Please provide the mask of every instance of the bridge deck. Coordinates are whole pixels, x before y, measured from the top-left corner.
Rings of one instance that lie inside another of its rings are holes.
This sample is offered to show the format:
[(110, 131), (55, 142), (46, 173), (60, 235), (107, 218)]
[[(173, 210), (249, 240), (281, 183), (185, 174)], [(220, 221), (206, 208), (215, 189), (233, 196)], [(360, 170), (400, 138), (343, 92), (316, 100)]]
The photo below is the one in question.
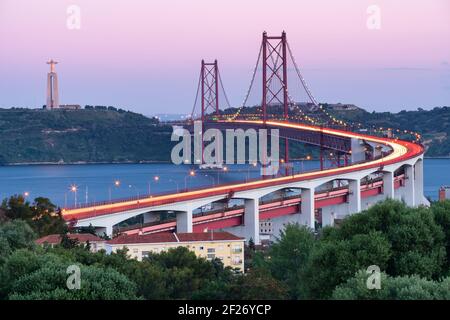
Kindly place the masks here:
[[(344, 138), (355, 138), (389, 146), (393, 150), (390, 154), (380, 159), (372, 160), (362, 163), (352, 164), (348, 166), (292, 175), (283, 177), (212, 187), (196, 190), (173, 194), (164, 195), (135, 200), (130, 200), (70, 209), (66, 208), (62, 210), (63, 217), (67, 220), (88, 218), (92, 217), (141, 208), (151, 207), (183, 201), (186, 201), (214, 196), (227, 196), (239, 191), (244, 191), (285, 184), (289, 183), (305, 181), (325, 177), (332, 177), (336, 175), (355, 172), (367, 169), (372, 169), (381, 168), (386, 165), (398, 163), (418, 156), (422, 154), (424, 150), (422, 146), (409, 142), (400, 140), (376, 137), (362, 134), (339, 130), (286, 122), (274, 121), (267, 121), (266, 125), (273, 127), (292, 129), (305, 130), (316, 132), (322, 132), (326, 134)], [(251, 120), (236, 120), (232, 123), (239, 124), (245, 124), (264, 125), (263, 121)]]

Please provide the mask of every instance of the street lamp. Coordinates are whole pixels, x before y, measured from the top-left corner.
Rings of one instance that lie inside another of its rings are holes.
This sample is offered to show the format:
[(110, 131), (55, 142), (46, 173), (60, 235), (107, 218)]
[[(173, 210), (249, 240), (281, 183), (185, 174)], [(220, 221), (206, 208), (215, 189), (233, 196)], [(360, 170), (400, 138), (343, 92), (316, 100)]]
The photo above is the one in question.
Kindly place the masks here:
[[(148, 184), (148, 194), (151, 195), (151, 181), (149, 181)], [(153, 179), (155, 182), (158, 182), (160, 178), (158, 177), (160, 176), (154, 176)]]
[(31, 194), (27, 191), (26, 190), (23, 194), (23, 195), (25, 198), (29, 196)]
[(189, 173), (189, 175), (185, 176), (185, 189), (187, 189), (187, 179), (188, 177), (192, 177), (195, 176), (195, 172), (194, 170), (190, 170)]
[(71, 185), (70, 190), (70, 191), (74, 193), (74, 202), (76, 208), (77, 206), (77, 191), (78, 189), (76, 185)]
[[(247, 180), (250, 180), (250, 166), (248, 166), (247, 175)], [(252, 165), (255, 169), (257, 166), (257, 164), (258, 163), (254, 162), (253, 161)]]
[[(217, 184), (220, 184), (220, 170), (218, 170), (217, 173)], [(226, 166), (225, 165), (222, 169), (223, 172), (227, 172), (228, 171), (228, 167)]]
[[(113, 200), (112, 199), (112, 191), (111, 186), (108, 187), (109, 193), (109, 201)], [(114, 182), (114, 186), (117, 187), (121, 186), (120, 185), (120, 181), (119, 180), (115, 180)]]

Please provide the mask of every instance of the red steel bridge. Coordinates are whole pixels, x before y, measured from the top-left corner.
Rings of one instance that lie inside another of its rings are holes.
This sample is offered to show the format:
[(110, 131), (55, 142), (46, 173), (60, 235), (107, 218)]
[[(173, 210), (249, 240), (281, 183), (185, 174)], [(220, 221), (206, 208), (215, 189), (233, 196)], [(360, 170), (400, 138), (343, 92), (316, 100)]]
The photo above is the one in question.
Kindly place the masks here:
[[(423, 147), (417, 143), (396, 139), (370, 135), (351, 131), (348, 124), (332, 116), (318, 104), (308, 87), (296, 63), (284, 32), (279, 36), (269, 36), (264, 32), (256, 65), (253, 71), (250, 85), (242, 104), (239, 108), (231, 108), (220, 75), (217, 60), (211, 63), (202, 61), (198, 87), (191, 119), (200, 120), (203, 132), (209, 128), (226, 129), (277, 129), (284, 144), (281, 161), (286, 166), (283, 175), (264, 177), (254, 180), (148, 196), (97, 203), (62, 209), (64, 219), (76, 226), (93, 226), (111, 236), (114, 230), (128, 233), (149, 233), (176, 230), (180, 232), (193, 232), (217, 229), (225, 229), (260, 243), (261, 221), (271, 220), (276, 225), (275, 229), (280, 230), (284, 222), (298, 222), (314, 229), (318, 224), (331, 226), (335, 220), (360, 211), (385, 198), (401, 199), (411, 207), (428, 203), (423, 194)], [(320, 151), (320, 170), (309, 172), (295, 172), (289, 165), (289, 145), (296, 142), (316, 146)], [(293, 99), (288, 89), (288, 66), (290, 60), (301, 91), (306, 94), (309, 104), (331, 119), (329, 123), (324, 124), (308, 115)], [(261, 78), (262, 92), (261, 101), (256, 108), (246, 108), (252, 90), (255, 86), (257, 76)], [(117, 228), (121, 222), (140, 215), (144, 216), (142, 224), (127, 228)], [(170, 212), (174, 218), (161, 221), (154, 218), (161, 212)], [(325, 155), (333, 156), (335, 165), (329, 169), (324, 166)], [(228, 108), (223, 110), (219, 107), (221, 93)], [(231, 199), (239, 199), (240, 204), (233, 207), (227, 206)], [(201, 113), (197, 117), (195, 111), (200, 96)], [(296, 195), (286, 195), (285, 190), (297, 190)], [(192, 131), (192, 121), (182, 124)], [(268, 194), (273, 196), (267, 201)]]

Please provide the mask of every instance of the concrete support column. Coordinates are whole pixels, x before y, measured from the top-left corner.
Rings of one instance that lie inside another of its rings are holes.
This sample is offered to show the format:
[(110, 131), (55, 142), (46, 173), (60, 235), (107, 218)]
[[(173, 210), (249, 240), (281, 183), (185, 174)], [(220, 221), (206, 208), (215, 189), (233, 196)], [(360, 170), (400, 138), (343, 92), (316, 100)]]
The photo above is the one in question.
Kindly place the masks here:
[(245, 199), (244, 214), (244, 228), (247, 242), (252, 238), (255, 244), (260, 244), (260, 234), (259, 211), (259, 199)]
[(414, 166), (414, 175), (415, 201), (415, 205), (419, 205), (423, 204), (423, 199), (424, 195), (423, 188), (424, 179), (423, 172), (423, 160), (418, 160)]
[(189, 209), (189, 210), (181, 212), (177, 212), (176, 217), (176, 227), (177, 233), (192, 233), (193, 231), (193, 214), (191, 209)]
[(351, 157), (351, 161), (352, 163), (362, 161), (366, 160), (365, 159), (365, 149), (363, 143), (362, 145), (362, 140), (354, 138), (352, 138), (351, 141), (351, 152), (352, 150)]
[(315, 209), (314, 188), (304, 189), (302, 187), (301, 192), (301, 205), (300, 224), (304, 225), (314, 230), (315, 228)]
[(413, 207), (416, 205), (415, 194), (415, 185), (414, 168), (413, 166), (407, 165), (405, 168), (405, 176), (406, 174), (405, 181), (405, 201), (406, 205)]
[(389, 198), (393, 199), (395, 198), (394, 193), (394, 173), (392, 172), (384, 172), (383, 175), (383, 192), (385, 199)]
[(110, 226), (106, 226), (105, 231), (106, 235), (110, 237), (112, 237), (113, 233), (113, 227), (112, 225)]
[(322, 207), (322, 227), (329, 226), (334, 226), (335, 214), (333, 211), (328, 208), (324, 207), (323, 209)]
[(361, 196), (360, 183), (360, 179), (356, 179), (358, 180), (349, 180), (349, 196), (348, 200), (349, 204), (349, 211), (348, 209), (349, 214), (357, 213), (361, 211)]

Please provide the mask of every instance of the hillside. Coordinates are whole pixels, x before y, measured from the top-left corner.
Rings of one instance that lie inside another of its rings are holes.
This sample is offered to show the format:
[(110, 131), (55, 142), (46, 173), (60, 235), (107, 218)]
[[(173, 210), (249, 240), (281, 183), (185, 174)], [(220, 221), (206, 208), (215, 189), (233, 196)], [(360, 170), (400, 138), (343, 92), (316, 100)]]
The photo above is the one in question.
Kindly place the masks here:
[[(0, 164), (33, 163), (99, 163), (103, 162), (112, 163), (164, 161), (170, 161), (170, 152), (174, 143), (170, 141), (172, 127), (159, 124), (158, 120), (149, 118), (139, 114), (122, 110), (85, 109), (79, 110), (60, 110), (48, 111), (40, 109), (0, 109)], [(435, 108), (429, 111), (420, 109), (416, 111), (402, 111), (398, 113), (370, 113), (360, 108), (352, 109), (337, 108), (324, 104), (324, 109), (335, 118), (351, 123), (360, 122), (366, 127), (389, 127), (420, 132), (423, 137), (423, 142), (427, 148), (426, 157), (450, 157), (450, 107)], [(291, 158), (304, 157), (306, 153), (314, 155), (316, 150), (300, 145), (292, 144)], [(326, 121), (322, 111), (315, 109), (309, 110), (302, 110), (312, 117)], [(246, 108), (248, 113), (255, 113), (254, 108)], [(234, 111), (230, 108), (223, 113)]]
[(411, 130), (422, 134), (422, 143), (427, 147), (426, 156), (431, 157), (450, 157), (450, 107), (437, 107), (430, 110), (424, 110), (420, 108), (415, 111), (403, 111), (396, 113), (385, 112), (379, 113), (374, 112), (370, 113), (362, 109), (351, 111), (339, 111), (333, 110), (329, 112), (337, 118), (350, 121), (362, 123), (368, 127), (389, 127), (404, 130)]
[(81, 110), (60, 110), (48, 111), (40, 109), (0, 109), (0, 164), (21, 163), (36, 163), (49, 162), (54, 163), (99, 162), (130, 162), (170, 160), (170, 135), (173, 129), (169, 126), (159, 126), (157, 120), (148, 118), (136, 113), (121, 111), (87, 109)]

